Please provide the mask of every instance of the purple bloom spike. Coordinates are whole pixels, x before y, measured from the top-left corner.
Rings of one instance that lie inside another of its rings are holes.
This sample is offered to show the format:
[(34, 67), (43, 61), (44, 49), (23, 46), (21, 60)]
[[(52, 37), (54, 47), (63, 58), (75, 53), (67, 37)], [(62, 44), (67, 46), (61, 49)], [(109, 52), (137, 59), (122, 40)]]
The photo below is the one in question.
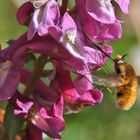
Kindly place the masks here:
[[(0, 48), (0, 101), (8, 101), (15, 105), (14, 113), (26, 121), (27, 123), (24, 133), (26, 135), (21, 139), (28, 140), (32, 139), (37, 140), (42, 140), (42, 134), (44, 133), (48, 136), (57, 140), (61, 140), (61, 133), (65, 127), (64, 113), (68, 114), (73, 113), (78, 113), (84, 106), (93, 106), (102, 102), (103, 98), (103, 93), (94, 85), (94, 81), (91, 74), (101, 68), (111, 56), (113, 51), (112, 47), (108, 45), (109, 42), (120, 39), (122, 35), (122, 28), (121, 23), (115, 15), (115, 8), (112, 4), (112, 0), (75, 0), (75, 5), (76, 9), (71, 9), (67, 8), (67, 0), (62, 0), (62, 5), (55, 0), (30, 0), (29, 2), (25, 2), (17, 11), (17, 19), (20, 24), (28, 27), (26, 32), (24, 33), (17, 39), (9, 41), (7, 48)], [(114, 0), (119, 6), (123, 13), (128, 13), (128, 11), (130, 0)]]

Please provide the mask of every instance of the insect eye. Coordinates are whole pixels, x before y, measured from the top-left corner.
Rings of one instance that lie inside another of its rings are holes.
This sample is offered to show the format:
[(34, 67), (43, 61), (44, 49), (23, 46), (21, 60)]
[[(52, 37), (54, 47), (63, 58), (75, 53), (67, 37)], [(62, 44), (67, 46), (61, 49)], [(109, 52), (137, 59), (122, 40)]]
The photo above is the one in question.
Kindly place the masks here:
[(124, 94), (121, 93), (117, 93), (117, 96), (120, 97)]

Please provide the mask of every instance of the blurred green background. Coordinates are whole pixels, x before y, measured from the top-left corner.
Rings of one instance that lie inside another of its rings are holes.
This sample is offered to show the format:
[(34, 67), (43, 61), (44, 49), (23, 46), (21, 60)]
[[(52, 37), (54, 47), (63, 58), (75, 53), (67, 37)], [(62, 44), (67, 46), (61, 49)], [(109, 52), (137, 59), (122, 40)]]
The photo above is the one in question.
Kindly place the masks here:
[[(115, 105), (115, 96), (110, 94), (104, 87), (104, 99), (102, 103), (98, 105), (91, 107), (87, 107), (83, 109), (80, 113), (76, 114), (67, 115), (65, 116), (66, 122), (66, 128), (62, 134), (62, 139), (65, 140), (125, 140), (123, 139), (132, 140), (140, 140), (140, 103), (139, 96), (136, 104), (133, 108), (128, 111), (122, 111), (117, 109)], [(133, 52), (140, 50), (139, 39), (139, 29), (137, 28), (140, 24), (138, 25), (140, 17), (138, 17), (138, 8), (136, 9), (138, 1), (134, 0), (130, 8), (130, 15), (123, 15), (118, 12), (120, 19), (124, 21), (123, 26), (123, 34), (122, 38), (118, 41), (111, 43), (114, 49), (113, 56), (114, 58), (116, 54), (128, 54), (127, 61), (131, 63), (134, 67), (138, 67), (135, 71), (139, 72), (139, 65), (135, 66), (134, 63), (140, 61)], [(2, 46), (6, 46), (6, 41), (10, 39), (15, 39), (27, 29), (24, 27), (19, 25), (16, 20), (16, 13), (17, 7), (9, 0), (1, 0), (0, 7), (0, 43)], [(103, 72), (108, 71), (112, 71), (112, 65), (110, 61), (103, 70)], [(135, 10), (135, 15), (134, 12), (134, 8)]]

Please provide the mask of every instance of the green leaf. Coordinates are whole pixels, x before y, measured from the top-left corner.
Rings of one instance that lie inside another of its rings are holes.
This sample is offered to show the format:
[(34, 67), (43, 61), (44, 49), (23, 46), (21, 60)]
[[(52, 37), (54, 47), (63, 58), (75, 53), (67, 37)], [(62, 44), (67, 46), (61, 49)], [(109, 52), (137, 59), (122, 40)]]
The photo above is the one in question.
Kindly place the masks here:
[(17, 133), (18, 133), (24, 122), (24, 121), (17, 116), (14, 115), (14, 106), (10, 103), (9, 102), (6, 108), (6, 112), (4, 118), (4, 125), (8, 136), (9, 140), (13, 140)]

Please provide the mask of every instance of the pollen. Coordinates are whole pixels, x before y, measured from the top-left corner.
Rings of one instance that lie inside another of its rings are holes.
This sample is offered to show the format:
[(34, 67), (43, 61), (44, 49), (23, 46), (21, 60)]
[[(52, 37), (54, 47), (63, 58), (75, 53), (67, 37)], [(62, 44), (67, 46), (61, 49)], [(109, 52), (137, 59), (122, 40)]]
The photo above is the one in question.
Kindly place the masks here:
[(71, 30), (67, 31), (66, 31), (63, 37), (62, 37), (60, 41), (64, 43), (70, 43), (75, 44), (76, 36), (76, 32)]
[(68, 31), (66, 34), (69, 41), (73, 43), (74, 45), (76, 37), (76, 32), (72, 31)]

